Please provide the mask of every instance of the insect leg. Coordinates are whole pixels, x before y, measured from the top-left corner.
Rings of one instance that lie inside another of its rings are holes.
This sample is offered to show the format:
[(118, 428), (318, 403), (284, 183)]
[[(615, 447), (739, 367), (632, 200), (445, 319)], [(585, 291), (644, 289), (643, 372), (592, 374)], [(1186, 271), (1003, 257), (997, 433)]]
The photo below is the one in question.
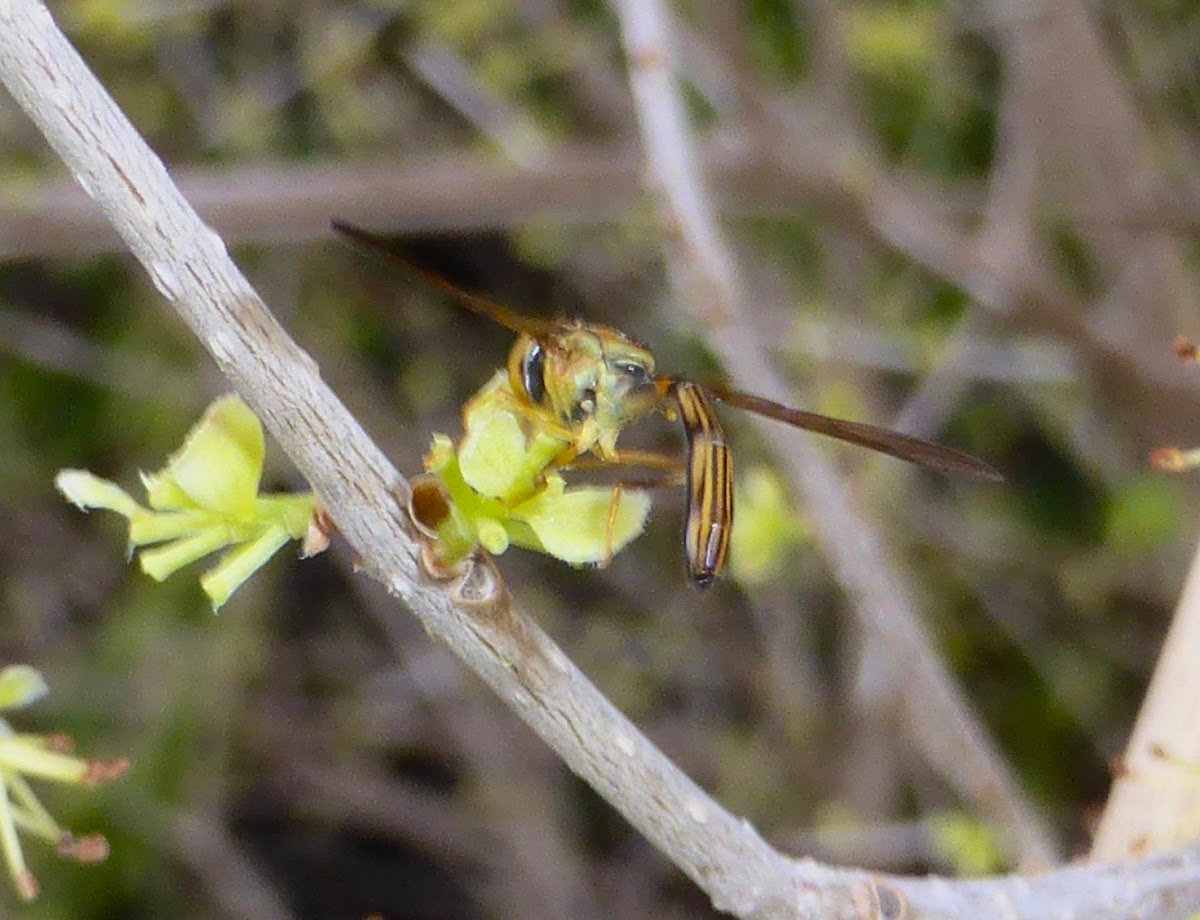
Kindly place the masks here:
[(491, 399), (503, 404), (505, 408), (522, 418), (533, 427), (556, 439), (571, 442), (575, 441), (575, 431), (559, 422), (551, 413), (541, 407), (528, 403), (507, 390), (501, 389), (492, 391), (482, 391), (471, 398), (464, 406), (462, 412), (465, 429), (467, 420), (477, 400), (484, 398)]
[(614, 554), (613, 546), (615, 525), (622, 495), (624, 490), (621, 483), (616, 483), (613, 487), (608, 510), (605, 531), (605, 556), (596, 566), (601, 569), (606, 568), (612, 561)]
[(560, 467), (573, 470), (598, 469), (616, 465), (638, 467), (680, 474), (685, 470), (685, 464), (676, 458), (663, 454), (649, 451), (632, 450), (628, 451), (618, 451), (608, 457), (596, 456), (572, 458), (568, 461), (560, 463)]
[(596, 564), (598, 568), (605, 568), (610, 564), (614, 555), (613, 544), (613, 536), (621, 500), (626, 490), (633, 491), (646, 491), (650, 489), (673, 487), (685, 484), (685, 474), (681, 464), (668, 457), (660, 458), (674, 463), (676, 467), (670, 475), (651, 480), (622, 480), (613, 484), (611, 497), (607, 515), (605, 535), (605, 558)]
[(676, 458), (648, 451), (631, 450), (615, 452), (606, 456), (568, 457), (559, 468), (572, 470), (603, 469), (615, 466), (638, 467), (661, 471), (668, 475), (654, 479), (621, 480), (614, 483), (606, 520), (605, 539), (606, 555), (597, 567), (605, 568), (613, 558), (613, 534), (622, 496), (626, 490), (632, 491), (677, 486), (683, 484), (686, 478), (684, 465)]

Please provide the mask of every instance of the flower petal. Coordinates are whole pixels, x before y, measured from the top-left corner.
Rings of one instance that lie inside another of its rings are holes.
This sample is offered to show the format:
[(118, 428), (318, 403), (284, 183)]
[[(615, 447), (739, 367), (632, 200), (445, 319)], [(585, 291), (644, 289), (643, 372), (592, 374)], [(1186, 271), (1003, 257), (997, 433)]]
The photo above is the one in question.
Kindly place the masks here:
[(134, 546), (140, 546), (162, 542), (192, 535), (213, 525), (214, 517), (210, 512), (196, 510), (178, 511), (145, 511), (140, 509), (130, 520), (129, 535), (130, 543)]
[(85, 511), (97, 508), (114, 511), (130, 518), (142, 508), (127, 492), (114, 483), (96, 476), (85, 470), (66, 469), (59, 472), (54, 479), (56, 488), (71, 502)]
[(218, 565), (201, 577), (201, 586), (212, 603), (214, 612), (218, 610), (238, 587), (273, 556), (291, 537), (282, 525), (276, 525), (269, 528), (254, 540), (242, 544), (228, 553)]
[(190, 432), (181, 450), (172, 457), (164, 471), (195, 504), (201, 508), (235, 514), (251, 512), (258, 489), (265, 452), (265, 441), (261, 424), (249, 407), (235, 393), (213, 402), (200, 421)]
[(572, 564), (598, 563), (620, 550), (643, 531), (651, 505), (650, 495), (644, 491), (623, 491), (609, 534), (609, 519), (614, 489), (605, 487), (581, 487), (566, 490), (560, 493), (549, 489), (515, 509), (513, 515), (529, 525), (548, 554)]
[(464, 434), (458, 446), (458, 459), (464, 480), (481, 495), (507, 502), (521, 500), (533, 494), (549, 464), (563, 452), (567, 443), (531, 425), (513, 409), (514, 399), (506, 372), (497, 372), (487, 387), (473, 398), (464, 416)]
[(194, 535), (169, 542), (153, 549), (140, 551), (139, 560), (142, 570), (156, 580), (160, 582), (179, 569), (233, 542), (235, 538), (228, 528), (216, 525)]

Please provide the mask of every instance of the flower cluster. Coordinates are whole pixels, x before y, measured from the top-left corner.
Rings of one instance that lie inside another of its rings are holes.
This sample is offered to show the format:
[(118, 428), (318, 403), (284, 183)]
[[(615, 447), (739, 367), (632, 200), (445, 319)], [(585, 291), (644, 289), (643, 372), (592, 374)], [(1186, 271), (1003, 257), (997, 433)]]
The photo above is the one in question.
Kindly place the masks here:
[(479, 546), (496, 555), (513, 545), (535, 550), (575, 565), (602, 564), (643, 531), (652, 501), (646, 491), (600, 486), (569, 486), (551, 464), (568, 446), (563, 440), (529, 423), (517, 406), (503, 370), (474, 397), (464, 412), (464, 434), (457, 446), (446, 435), (435, 435), (425, 462), (430, 479), (414, 484), (418, 491), (432, 482), (444, 493), (434, 520), (420, 520), (436, 534), (438, 556), (443, 565), (452, 566)]
[[(129, 765), (125, 758), (109, 761), (87, 760), (72, 755), (70, 740), (60, 735), (42, 736), (16, 733), (6, 719), (0, 718), (0, 851), (19, 896), (27, 901), (36, 897), (38, 890), (36, 880), (26, 864), (19, 833), (23, 832), (54, 845), (59, 855), (84, 863), (102, 862), (108, 854), (107, 840), (101, 835), (75, 836), (61, 827), (39, 800), (28, 782), (33, 779), (94, 788), (125, 773)], [(27, 665), (13, 665), (0, 669), (0, 710), (16, 709), (27, 705), (45, 695), (47, 687), (40, 673)]]
[(143, 570), (159, 582), (181, 568), (217, 550), (232, 547), (199, 581), (216, 611), (242, 583), (291, 539), (305, 539), (304, 553), (309, 556), (325, 548), (321, 518), (312, 493), (262, 495), (258, 494), (266, 446), (260, 421), (238, 396), (230, 395), (214, 401), (161, 472), (141, 475), (149, 506), (145, 508), (118, 485), (82, 470), (63, 470), (55, 479), (56, 486), (68, 500), (85, 510), (100, 508), (117, 512), (128, 519), (130, 547), (141, 548), (138, 557)]

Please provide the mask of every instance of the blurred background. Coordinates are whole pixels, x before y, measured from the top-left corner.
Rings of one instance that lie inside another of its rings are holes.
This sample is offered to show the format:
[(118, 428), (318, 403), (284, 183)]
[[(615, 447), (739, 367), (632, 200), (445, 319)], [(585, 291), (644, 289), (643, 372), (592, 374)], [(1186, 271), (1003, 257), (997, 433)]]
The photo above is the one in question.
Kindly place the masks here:
[[(953, 483), (850, 448), (823, 446), (887, 551), (942, 659), (1010, 769), (1023, 799), (1063, 856), (1082, 852), (1147, 681), (1196, 540), (1196, 483), (1148, 470), (1151, 448), (1199, 441), (1200, 370), (1173, 357), (1175, 334), (1200, 335), (1196, 305), (1200, 9), (1194, 3), (695, 0), (671, 6), (685, 98), (701, 161), (746, 294), (734, 323), (761, 344), (754, 356), (788, 380), (794, 404), (934, 438), (984, 458), (1007, 476), (1002, 486)], [(191, 572), (157, 585), (126, 563), (122, 520), (72, 510), (51, 489), (58, 468), (80, 465), (134, 488), (138, 469), (155, 470), (225, 383), (16, 106), (0, 98), (0, 469), (4, 659), (44, 670), (53, 694), (15, 722), (22, 730), (70, 731), (84, 752), (132, 758), (131, 775), (95, 794), (56, 790), (47, 797), (68, 825), (110, 837), (109, 862), (81, 869), (30, 846), (43, 893), (26, 917), (561, 918), (713, 916), (705, 898), (374, 584), (356, 575), (345, 547), (301, 564), (286, 550), (213, 617)], [(643, 150), (616, 10), (602, 0), (257, 0), (81, 0), (52, 4), (58, 21), (324, 376), (402, 471), (418, 472), (432, 432), (458, 433), (460, 405), (504, 360), (512, 337), (331, 236), (331, 216), (396, 233), (418, 260), (460, 284), (538, 316), (577, 315), (616, 326), (651, 344), (663, 370), (721, 382), (721, 324), (700, 322), (673, 297), (665, 251), (673, 232), (644, 183)], [(649, 530), (604, 571), (583, 571), (515, 549), (499, 560), (514, 594), (606, 694), (707, 790), (787, 852), (894, 871), (989, 872), (1013, 864), (1002, 837), (900, 717), (889, 647), (864, 632), (789, 481), (756, 429), (724, 412), (741, 475), (735, 575), (701, 596), (687, 586), (680, 555), (681, 494), (659, 495)], [(659, 418), (630, 441), (678, 451), (681, 434)], [(296, 489), (298, 476), (272, 444), (267, 485)]]

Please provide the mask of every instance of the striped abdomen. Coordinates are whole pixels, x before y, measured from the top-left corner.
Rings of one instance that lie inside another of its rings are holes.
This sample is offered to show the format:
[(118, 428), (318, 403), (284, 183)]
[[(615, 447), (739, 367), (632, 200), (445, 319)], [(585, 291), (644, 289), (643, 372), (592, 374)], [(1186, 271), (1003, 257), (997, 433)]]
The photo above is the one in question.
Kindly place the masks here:
[(696, 587), (704, 589), (720, 574), (726, 562), (733, 521), (733, 479), (732, 456), (711, 401), (703, 388), (687, 381), (674, 381), (671, 392), (678, 404), (688, 444), (687, 471), (687, 515), (684, 534), (684, 547), (689, 578)]

